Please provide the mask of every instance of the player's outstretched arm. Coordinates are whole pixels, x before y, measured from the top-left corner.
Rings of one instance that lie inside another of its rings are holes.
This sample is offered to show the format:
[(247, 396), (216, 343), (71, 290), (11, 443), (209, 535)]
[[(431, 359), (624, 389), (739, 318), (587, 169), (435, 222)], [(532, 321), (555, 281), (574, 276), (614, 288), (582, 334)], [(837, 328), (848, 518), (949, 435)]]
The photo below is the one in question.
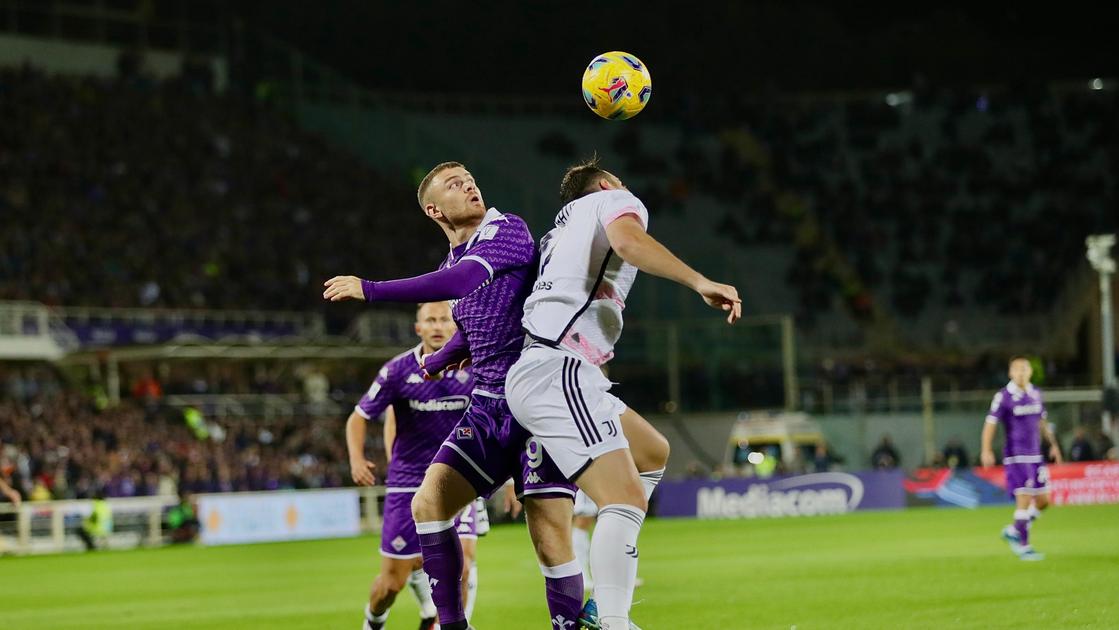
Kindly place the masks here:
[(424, 378), (430, 380), (447, 368), (455, 366), (461, 366), (470, 360), (470, 352), (468, 343), (461, 331), (457, 331), (439, 351), (421, 357), (421, 368), (424, 373)]
[(376, 465), (365, 458), (364, 449), (366, 434), (366, 419), (355, 411), (349, 416), (346, 425), (346, 439), (353, 481), (358, 485), (365, 486), (371, 486), (375, 484), (374, 470)]
[(741, 300), (735, 287), (713, 282), (683, 262), (664, 246), (646, 232), (639, 219), (634, 216), (623, 216), (606, 225), (606, 232), (613, 251), (626, 261), (640, 270), (685, 285), (698, 293), (708, 305), (728, 312), (727, 321), (732, 324), (741, 317)]
[(427, 302), (460, 299), (470, 294), (490, 279), (490, 271), (481, 263), (472, 259), (465, 259), (454, 265), (434, 272), (406, 279), (374, 282), (353, 276), (337, 276), (325, 281), (324, 299), (334, 302), (350, 299), (356, 299), (368, 301), (415, 302)]

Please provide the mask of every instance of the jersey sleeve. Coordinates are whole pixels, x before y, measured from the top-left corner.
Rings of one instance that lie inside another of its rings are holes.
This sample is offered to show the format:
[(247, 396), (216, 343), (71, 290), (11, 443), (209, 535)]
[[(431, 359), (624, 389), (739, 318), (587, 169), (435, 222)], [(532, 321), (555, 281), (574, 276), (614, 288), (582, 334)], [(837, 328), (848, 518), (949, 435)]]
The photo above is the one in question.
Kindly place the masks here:
[(624, 216), (630, 215), (636, 217), (647, 230), (648, 228), (649, 216), (648, 211), (642, 202), (634, 195), (628, 191), (620, 190), (607, 194), (598, 208), (599, 220), (604, 227)]
[(985, 420), (986, 423), (995, 424), (999, 423), (1004, 417), (1004, 408), (1003, 403), (1004, 397), (1001, 391), (994, 395), (988, 414)]
[(391, 362), (382, 367), (373, 383), (355, 406), (354, 411), (367, 420), (379, 417), (392, 402), (395, 397), (395, 381)]
[(493, 221), (481, 228), (476, 241), (459, 261), (473, 260), (485, 267), (491, 281), (497, 274), (534, 264), (536, 244), (527, 226), (523, 220), (513, 215), (505, 215), (501, 218)]

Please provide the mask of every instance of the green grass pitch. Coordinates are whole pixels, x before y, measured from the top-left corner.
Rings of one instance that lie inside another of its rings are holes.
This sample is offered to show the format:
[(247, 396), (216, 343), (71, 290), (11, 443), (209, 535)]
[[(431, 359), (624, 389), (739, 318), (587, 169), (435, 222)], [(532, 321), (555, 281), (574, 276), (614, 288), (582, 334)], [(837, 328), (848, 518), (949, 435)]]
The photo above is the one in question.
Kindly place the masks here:
[[(1019, 562), (997, 536), (1011, 508), (989, 508), (972, 511), (926, 509), (813, 518), (749, 521), (649, 520), (641, 537), (641, 576), (646, 580), (635, 596), (633, 619), (646, 630), (708, 628), (1097, 628), (1119, 628), (1119, 506), (1089, 506), (1051, 509), (1034, 528), (1034, 545), (1049, 556), (1043, 563)], [(375, 570), (376, 540), (371, 536), (356, 539), (205, 548), (175, 548), (27, 558), (0, 558), (0, 629), (13, 630), (87, 628), (358, 629), (367, 588)], [(542, 580), (523, 526), (500, 526), (480, 542), (480, 592), (474, 623), (480, 630), (548, 628)], [(391, 614), (389, 628), (416, 628), (415, 603), (405, 591)]]

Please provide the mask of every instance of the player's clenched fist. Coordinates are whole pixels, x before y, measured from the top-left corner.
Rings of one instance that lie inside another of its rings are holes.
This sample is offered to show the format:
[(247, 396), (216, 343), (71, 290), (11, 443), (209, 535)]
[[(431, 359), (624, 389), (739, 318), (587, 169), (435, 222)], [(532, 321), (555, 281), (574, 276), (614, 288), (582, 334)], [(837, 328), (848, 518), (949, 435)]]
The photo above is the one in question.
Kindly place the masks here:
[(324, 299), (334, 302), (347, 299), (364, 300), (364, 296), (361, 279), (354, 276), (336, 276), (326, 281), (324, 285), (326, 288), (323, 295)]

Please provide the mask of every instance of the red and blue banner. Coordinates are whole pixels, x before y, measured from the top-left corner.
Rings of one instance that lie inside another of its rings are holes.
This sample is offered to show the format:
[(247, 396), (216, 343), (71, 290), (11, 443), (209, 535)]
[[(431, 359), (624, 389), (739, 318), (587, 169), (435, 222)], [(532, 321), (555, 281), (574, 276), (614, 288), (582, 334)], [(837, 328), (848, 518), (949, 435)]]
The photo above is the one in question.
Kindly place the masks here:
[[(908, 506), (932, 505), (950, 507), (972, 507), (991, 504), (1008, 504), (1012, 502), (1006, 491), (1005, 473), (1002, 466), (959, 470), (926, 468), (918, 469), (904, 483)], [(1048, 466), (1051, 501), (1057, 505), (1076, 504), (1119, 503), (1119, 462), (1081, 462)]]

